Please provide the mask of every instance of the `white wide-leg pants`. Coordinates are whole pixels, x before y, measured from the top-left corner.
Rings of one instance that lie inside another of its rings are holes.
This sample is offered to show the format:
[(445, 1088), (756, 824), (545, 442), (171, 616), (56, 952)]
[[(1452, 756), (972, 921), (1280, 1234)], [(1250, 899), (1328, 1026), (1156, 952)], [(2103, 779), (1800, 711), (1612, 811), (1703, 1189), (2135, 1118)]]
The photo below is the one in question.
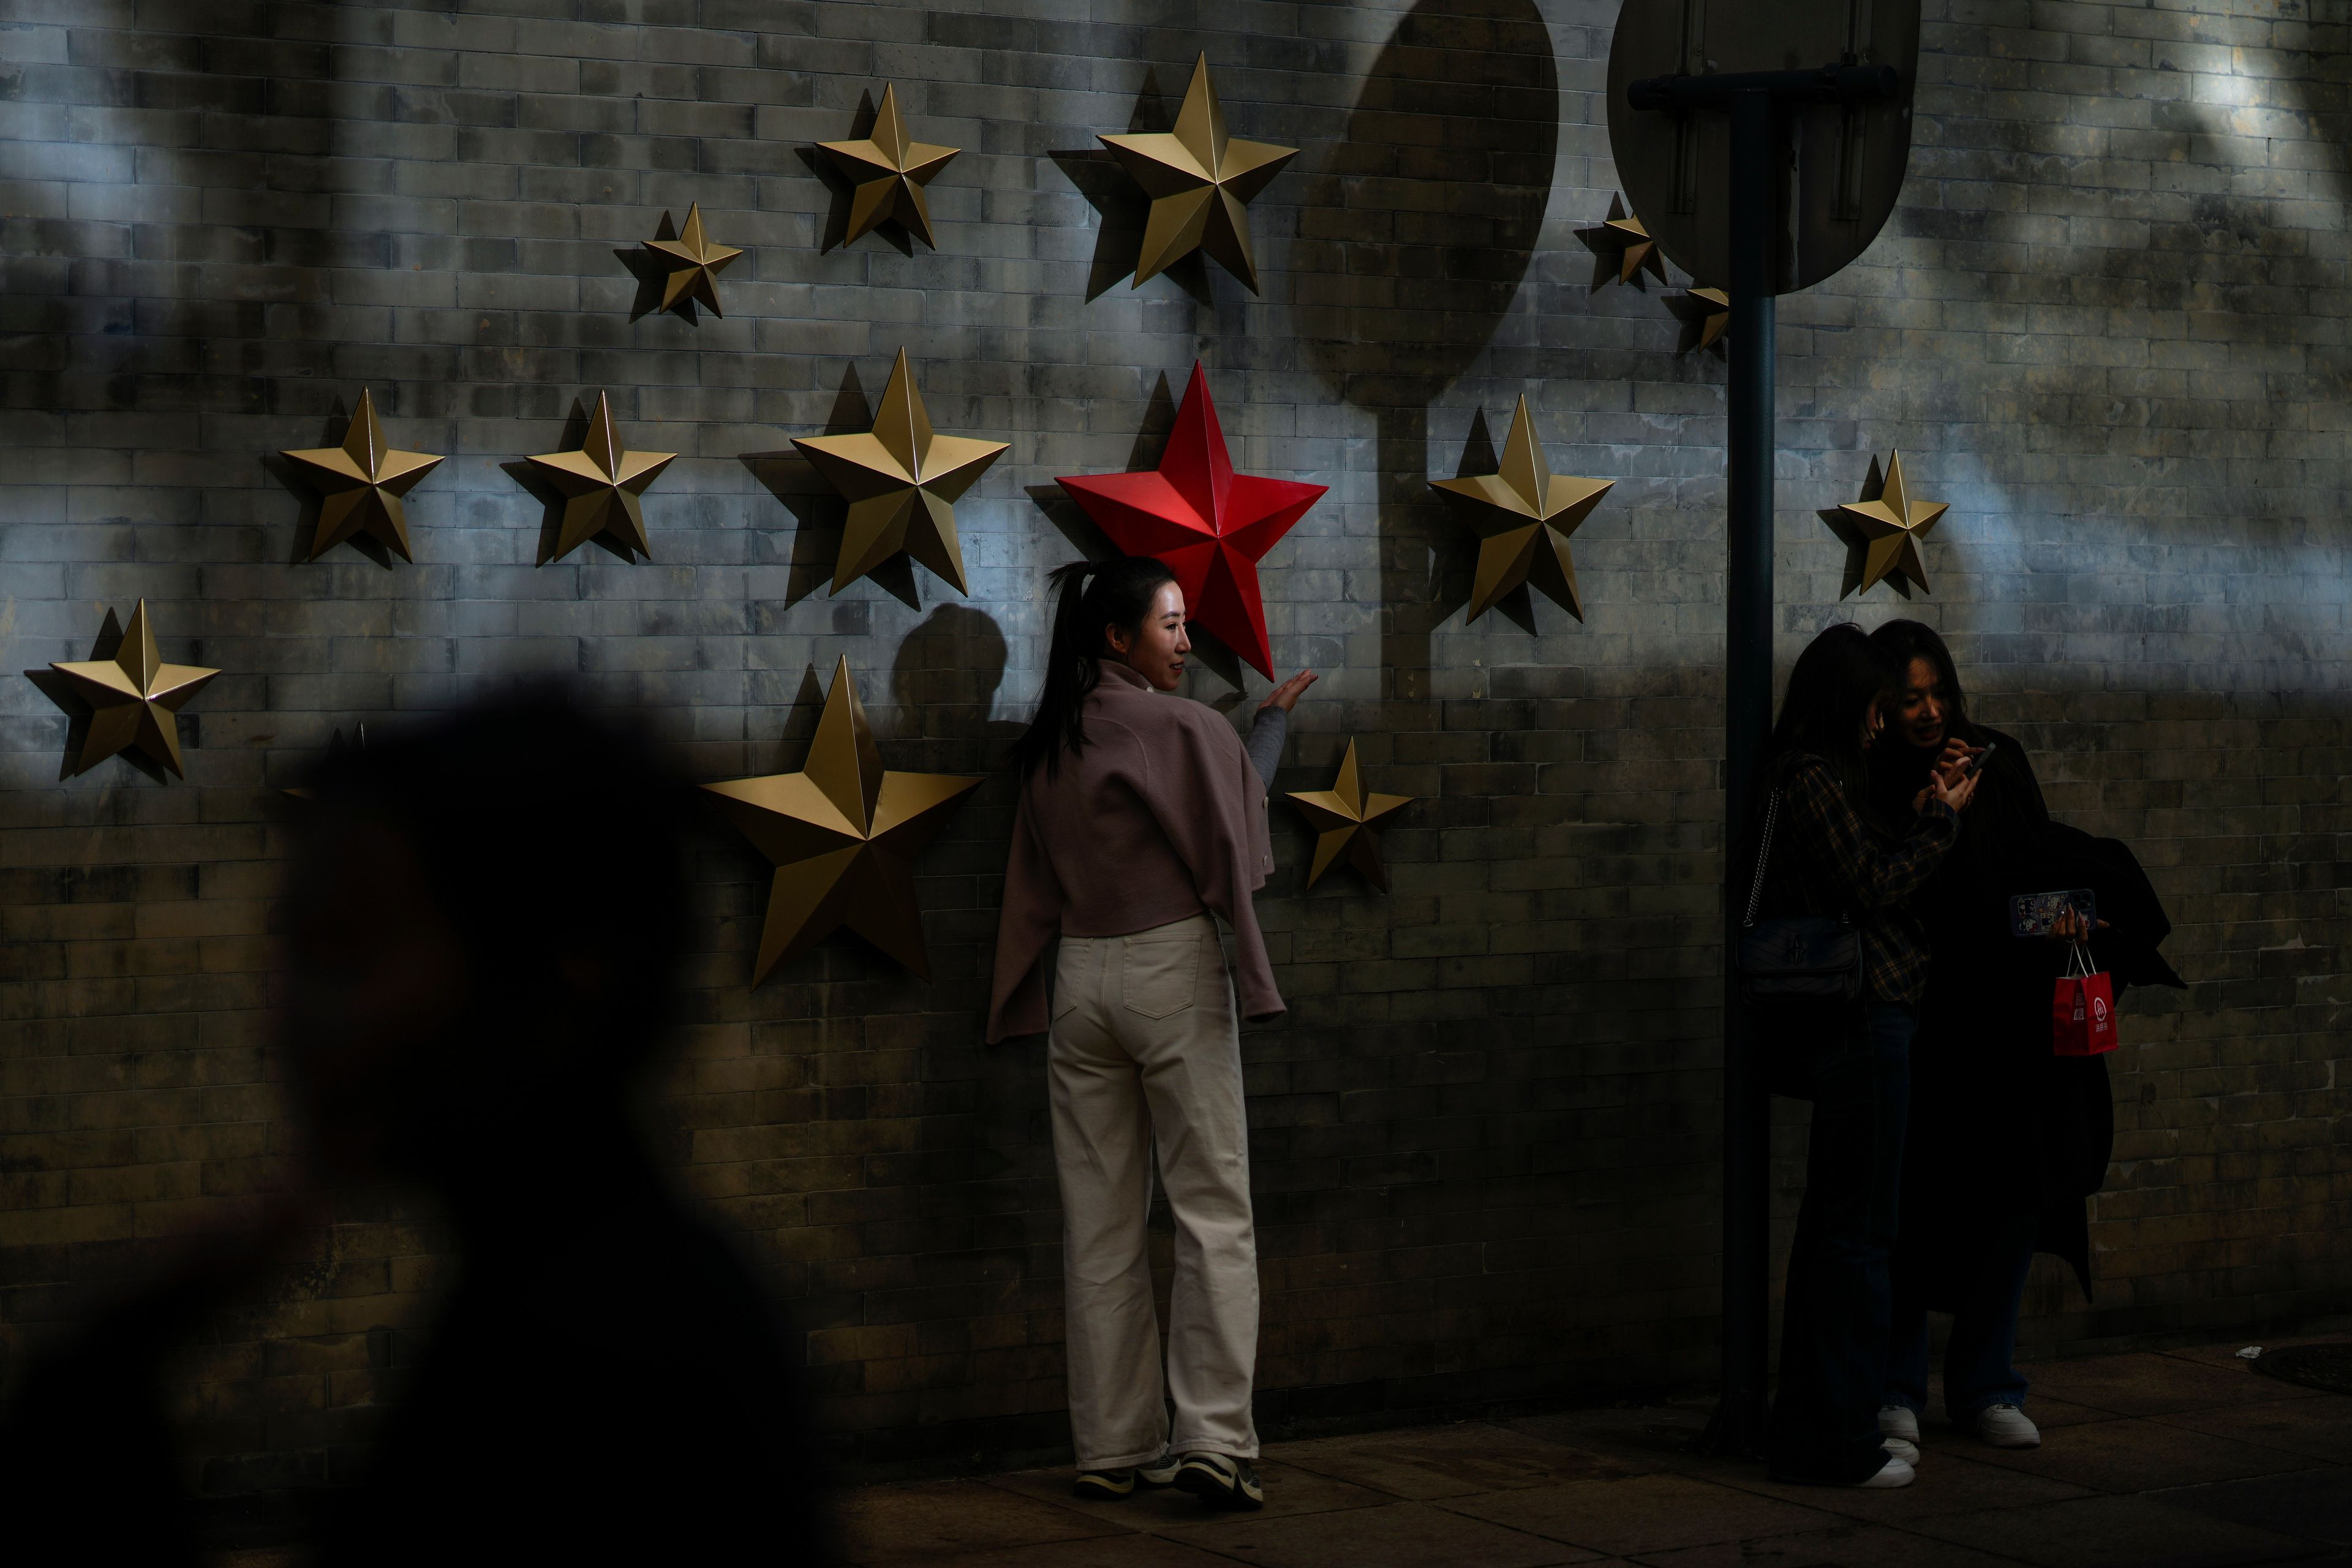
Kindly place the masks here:
[[(1153, 1461), (1166, 1449), (1255, 1458), (1259, 1448), (1251, 1412), (1260, 1303), (1236, 1010), (1213, 916), (1205, 913), (1125, 937), (1061, 939), (1048, 1055), (1054, 1142), (1064, 1211), (1068, 1394), (1079, 1468), (1125, 1468)], [(1164, 1383), (1145, 1231), (1156, 1142), (1160, 1182), (1170, 1202), (1178, 1233)], [(1173, 1399), (1172, 1438), (1166, 1405)]]

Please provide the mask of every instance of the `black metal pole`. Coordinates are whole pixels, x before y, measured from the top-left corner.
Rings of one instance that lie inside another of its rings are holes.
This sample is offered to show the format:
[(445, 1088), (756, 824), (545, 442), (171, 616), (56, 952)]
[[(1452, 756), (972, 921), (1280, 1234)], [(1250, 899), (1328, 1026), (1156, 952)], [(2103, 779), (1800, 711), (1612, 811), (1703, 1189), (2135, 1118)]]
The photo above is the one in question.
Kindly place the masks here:
[(1731, 311), (1727, 428), (1725, 891), (1726, 951), (1722, 1244), (1722, 1400), (1710, 1437), (1717, 1452), (1759, 1452), (1766, 1427), (1769, 1311), (1769, 1095), (1739, 998), (1731, 950), (1746, 900), (1738, 850), (1751, 816), (1754, 774), (1771, 719), (1776, 298), (1780, 226), (1776, 114), (1769, 92), (1745, 89), (1730, 94)]

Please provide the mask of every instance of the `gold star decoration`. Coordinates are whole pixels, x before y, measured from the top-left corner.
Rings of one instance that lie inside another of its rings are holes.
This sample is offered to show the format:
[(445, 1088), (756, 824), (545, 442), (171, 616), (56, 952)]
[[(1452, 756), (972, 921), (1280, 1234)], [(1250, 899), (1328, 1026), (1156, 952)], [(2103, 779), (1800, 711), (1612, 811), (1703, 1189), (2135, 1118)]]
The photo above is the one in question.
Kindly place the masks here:
[[(666, 272), (660, 310), (676, 310), (691, 320), (693, 307), (698, 304), (722, 317), (716, 291), (717, 275), (743, 254), (742, 249), (710, 244), (697, 203), (691, 205), (684, 227), (675, 239), (661, 234), (643, 243), (653, 262)], [(670, 221), (665, 211), (661, 227), (667, 232)]]
[(1612, 281), (1639, 285), (1640, 273), (1648, 272), (1663, 284), (1667, 280), (1664, 261), (1644, 224), (1626, 210), (1620, 195), (1612, 195), (1609, 216), (1602, 225), (1578, 232), (1596, 258), (1591, 288), (1596, 291)]
[(887, 221), (896, 223), (933, 248), (937, 248), (923, 189), (961, 150), (911, 140), (895, 97), (895, 85), (887, 86), (870, 133), (866, 139), (822, 142), (818, 144), (854, 185), (845, 246)]
[(442, 461), (444, 456), (390, 449), (369, 391), (363, 391), (339, 447), (284, 450), (280, 455), (297, 465), (307, 481), (322, 493), (321, 509), (308, 559), (315, 560), (336, 544), (364, 535), (413, 563), (402, 497)]
[(902, 552), (952, 584), (959, 594), (969, 593), (952, 505), (1007, 448), (1009, 444), (934, 434), (902, 347), (885, 388), (873, 426), (868, 433), (793, 438), (793, 445), (849, 503), (847, 521), (830, 591), (835, 594)]
[(559, 560), (585, 541), (602, 534), (625, 552), (650, 557), (640, 497), (677, 454), (628, 451), (621, 442), (605, 392), (601, 392), (581, 448), (531, 457), (528, 459), (565, 498), (559, 542), (550, 559)]
[(1684, 331), (1678, 353), (1712, 350), (1721, 353), (1720, 345), (1730, 321), (1730, 300), (1727, 290), (1695, 286), (1665, 300), (1668, 309), (1683, 322)]
[(1247, 230), (1246, 205), (1297, 153), (1296, 149), (1229, 138), (1203, 53), (1199, 58), (1172, 132), (1099, 136), (1152, 201), (1132, 285), (1138, 287), (1181, 257), (1198, 248), (1216, 259), (1254, 292), (1258, 289)]
[(776, 867), (751, 984), (757, 987), (781, 964), (839, 929), (854, 931), (926, 981), (930, 974), (912, 866), (916, 855), (935, 837), (965, 795), (984, 781), (979, 778), (885, 771), (845, 658), (840, 661), (803, 771), (702, 785), (719, 810)]
[(1342, 854), (1370, 882), (1385, 893), (1390, 885), (1371, 825), (1412, 802), (1414, 797), (1365, 793), (1361, 786), (1355, 741), (1351, 738), (1331, 790), (1289, 793), (1287, 797), (1305, 814), (1318, 835), (1307, 882), (1309, 889)]
[(1901, 596), (1909, 597), (1912, 584), (1924, 593), (1929, 592), (1918, 545), (1948, 508), (1948, 503), (1911, 500), (1898, 452), (1893, 452), (1883, 473), (1874, 456), (1860, 500), (1817, 513), (1849, 547), (1841, 599), (1885, 580)]
[(177, 711), (220, 672), (215, 669), (163, 663), (143, 599), (140, 601), (112, 659), (52, 663), (50, 668), (62, 678), (73, 694), (92, 708), (89, 728), (71, 770), (77, 776), (118, 752), (136, 752), (175, 775), (185, 776), (176, 724)]
[(1468, 620), (1473, 620), (1521, 584), (1533, 584), (1580, 621), (1583, 617), (1569, 539), (1615, 482), (1551, 474), (1524, 395), (1517, 406), (1498, 473), (1433, 481), (1433, 487), (1475, 503), (1470, 520), (1482, 537)]

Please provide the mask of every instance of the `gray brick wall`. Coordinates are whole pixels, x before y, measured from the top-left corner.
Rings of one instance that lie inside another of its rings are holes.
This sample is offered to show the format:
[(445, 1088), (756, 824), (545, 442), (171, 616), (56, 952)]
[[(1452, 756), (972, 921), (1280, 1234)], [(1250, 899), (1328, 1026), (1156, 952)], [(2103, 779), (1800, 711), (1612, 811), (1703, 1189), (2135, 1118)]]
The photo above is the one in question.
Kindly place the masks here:
[[(276, 1179), (287, 1139), (268, 1054), (281, 798), (339, 727), (391, 728), (515, 676), (558, 671), (652, 722), (701, 777), (796, 766), (834, 658), (849, 655), (892, 766), (991, 769), (1036, 685), (1043, 573), (1089, 538), (1052, 479), (1150, 460), (1198, 357), (1243, 466), (1331, 486), (1265, 574), (1277, 659), (1323, 669), (1283, 784), (1318, 787), (1352, 734), (1375, 787), (1426, 797), (1386, 834), (1393, 897), (1340, 879), (1301, 896), (1307, 836), (1286, 822), (1264, 914), (1293, 1014), (1246, 1045), (1268, 1294), (1263, 1377), (1268, 1417), (1370, 1416), (1700, 1380), (1713, 1360), (1722, 364), (1686, 356), (1656, 292), (1591, 291), (1580, 241), (1614, 189), (1600, 98), (1613, 7), (1604, 1), (929, 6), (741, 0), (468, 0), (412, 8), (232, 0), (0, 1), (0, 636), (13, 670), (85, 656), (106, 610), (148, 599), (168, 657), (224, 669), (187, 716), (189, 782), (159, 787), (118, 763), (60, 784), (65, 721), (22, 679), (0, 705), (0, 1337), (12, 1366), (160, 1237)], [(2135, 997), (2116, 1065), (2117, 1166), (2096, 1206), (2097, 1309), (2038, 1274), (2027, 1337), (2036, 1351), (2341, 1311), (2352, 1278), (2342, 1111), (2345, 515), (2352, 484), (2351, 26), (2343, 0), (2132, 4), (1929, 0), (1916, 149), (1901, 209), (1863, 263), (1782, 308), (1782, 655), (1828, 620), (1901, 612), (1885, 595), (1839, 606), (1840, 547), (1813, 520), (1892, 446), (1945, 517), (1917, 611), (1954, 637), (1989, 719), (2021, 733), (2062, 815), (2137, 844), (2173, 910), (2187, 996)], [(660, 1118), (670, 1159), (730, 1222), (800, 1318), (826, 1430), (869, 1457), (1059, 1440), (1058, 1226), (1036, 1051), (976, 1043), (1011, 788), (995, 776), (921, 864), (937, 984), (835, 942), (747, 990), (765, 868), (718, 830), (700, 846), (690, 1016)], [(383, 1366), (428, 1320), (440, 1243), (416, 1215), (352, 1202), (308, 1260), (215, 1330), (185, 1371), (210, 1489), (326, 1479), (368, 1435)], [(974, 592), (960, 600), (925, 573), (825, 595), (840, 512), (782, 453), (792, 435), (856, 426), (903, 344), (940, 428), (1013, 444), (959, 511)], [(1096, 132), (1164, 126), (1205, 48), (1236, 133), (1303, 148), (1253, 212), (1264, 297), (1211, 268), (1127, 287), (1141, 211), (1094, 150)], [(1465, 625), (1470, 537), (1425, 489), (1499, 440), (1524, 391), (1558, 469), (1618, 480), (1577, 542), (1589, 616)], [(548, 449), (604, 388), (632, 445), (683, 454), (649, 497), (654, 560), (536, 562), (542, 509), (503, 466)], [(385, 570), (346, 549), (307, 565), (303, 496), (268, 454), (332, 440), (366, 386), (397, 444), (451, 455), (410, 500), (419, 562)], [(930, 191), (941, 249), (836, 245), (846, 201), (809, 163), (891, 80), (920, 136), (964, 149)], [(628, 318), (637, 282), (617, 255), (695, 201), (737, 263), (720, 319)]]

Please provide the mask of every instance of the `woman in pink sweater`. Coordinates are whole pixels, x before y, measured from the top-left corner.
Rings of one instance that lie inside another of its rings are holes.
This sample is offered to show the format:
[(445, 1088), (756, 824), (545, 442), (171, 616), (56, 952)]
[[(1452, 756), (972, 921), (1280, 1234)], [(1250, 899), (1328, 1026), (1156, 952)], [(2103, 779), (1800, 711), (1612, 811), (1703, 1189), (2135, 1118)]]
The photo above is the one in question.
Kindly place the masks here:
[[(1209, 707), (1174, 698), (1189, 649), (1182, 593), (1164, 563), (1142, 557), (1064, 566), (1051, 575), (1059, 595), (1044, 689), (1034, 722), (1014, 746), (1023, 786), (1006, 873), (987, 1039), (1047, 1032), (1052, 1126), (1063, 1205), (1069, 1398), (1081, 1497), (1123, 1498), (1139, 1485), (1177, 1485), (1218, 1506), (1254, 1510), (1263, 1503), (1251, 1410), (1259, 1302), (1237, 1021), (1284, 1012), (1250, 900), (1273, 867), (1264, 805), (1292, 707), (1315, 677), (1301, 671), (1265, 700), (1247, 744)], [(1179, 1233), (1164, 1382), (1145, 1232), (1154, 1152)], [(1233, 926), (1239, 994), (1228, 977), (1215, 916)], [(1061, 940), (1049, 994), (1043, 957), (1056, 934)]]

